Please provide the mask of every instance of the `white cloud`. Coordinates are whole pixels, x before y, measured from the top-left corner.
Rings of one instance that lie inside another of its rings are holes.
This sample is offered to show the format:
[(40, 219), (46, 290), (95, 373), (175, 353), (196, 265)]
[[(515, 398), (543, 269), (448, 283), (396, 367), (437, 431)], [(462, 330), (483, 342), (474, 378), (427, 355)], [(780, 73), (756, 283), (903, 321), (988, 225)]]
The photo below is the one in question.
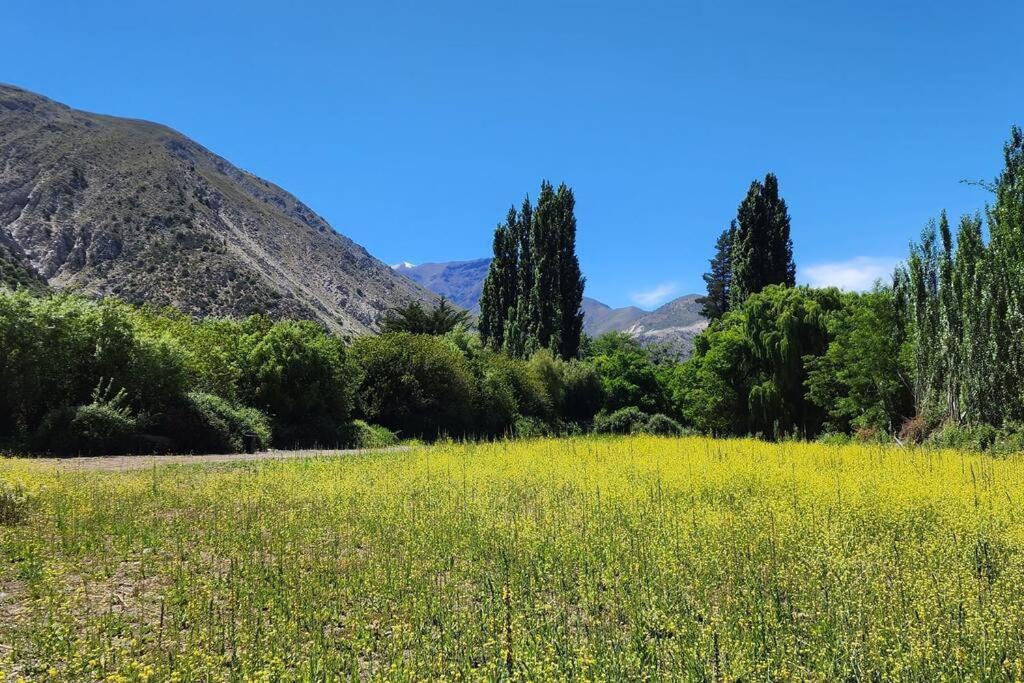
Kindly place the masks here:
[(862, 291), (870, 289), (876, 280), (882, 279), (883, 283), (888, 282), (898, 261), (898, 259), (860, 256), (848, 260), (801, 266), (798, 270), (802, 280), (815, 287), (826, 287), (833, 286), (850, 291)]
[(674, 282), (666, 282), (657, 285), (648, 290), (632, 293), (631, 298), (638, 306), (647, 308), (654, 307), (666, 301), (678, 292), (678, 284)]

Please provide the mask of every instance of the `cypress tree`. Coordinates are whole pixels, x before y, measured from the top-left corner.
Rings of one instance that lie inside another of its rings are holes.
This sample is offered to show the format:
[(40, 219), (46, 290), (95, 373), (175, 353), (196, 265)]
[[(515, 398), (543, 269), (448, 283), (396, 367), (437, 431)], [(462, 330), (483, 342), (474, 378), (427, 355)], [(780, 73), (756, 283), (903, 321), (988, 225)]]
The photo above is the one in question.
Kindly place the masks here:
[(734, 219), (728, 229), (724, 230), (719, 236), (716, 244), (714, 257), (710, 261), (710, 271), (702, 275), (706, 286), (707, 295), (697, 301), (702, 305), (701, 314), (712, 321), (721, 318), (729, 309), (729, 300), (732, 275), (731, 253), (733, 240), (736, 232), (736, 223)]
[(732, 274), (729, 297), (731, 306), (736, 307), (749, 296), (772, 284), (795, 285), (795, 265), (793, 261), (788, 210), (785, 202), (779, 195), (778, 181), (774, 174), (768, 173), (763, 182), (753, 181), (744, 200), (740, 204), (737, 213), (737, 226), (731, 252)]

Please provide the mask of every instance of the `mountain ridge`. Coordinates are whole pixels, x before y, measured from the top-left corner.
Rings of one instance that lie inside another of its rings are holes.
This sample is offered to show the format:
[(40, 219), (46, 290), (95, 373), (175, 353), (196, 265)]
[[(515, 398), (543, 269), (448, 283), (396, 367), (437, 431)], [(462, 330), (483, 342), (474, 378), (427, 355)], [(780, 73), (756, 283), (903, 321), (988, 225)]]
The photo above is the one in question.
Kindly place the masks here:
[(0, 83), (0, 243), (6, 261), (57, 289), (75, 289), (91, 295), (115, 295), (132, 302), (176, 306), (188, 314), (240, 316), (263, 311), (273, 317), (314, 318), (338, 334), (359, 334), (376, 331), (378, 320), (391, 308), (418, 300), (428, 302), (434, 298), (427, 290), (398, 275), (284, 189), (235, 166), (208, 149), (163, 124), (80, 111), (18, 87)]

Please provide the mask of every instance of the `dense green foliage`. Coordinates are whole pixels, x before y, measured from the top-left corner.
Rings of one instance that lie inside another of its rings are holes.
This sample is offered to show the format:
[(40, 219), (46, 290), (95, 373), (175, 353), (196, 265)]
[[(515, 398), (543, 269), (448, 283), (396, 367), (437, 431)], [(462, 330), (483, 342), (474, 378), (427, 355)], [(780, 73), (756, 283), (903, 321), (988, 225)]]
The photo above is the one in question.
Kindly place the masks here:
[(989, 239), (985, 242), (981, 216), (963, 216), (955, 237), (945, 214), (927, 227), (896, 278), (897, 299), (913, 346), (914, 400), (917, 413), (930, 423), (983, 424), (995, 426), (1024, 419), (1024, 221), (1024, 134), (1015, 127), (1004, 149), (1004, 168), (991, 187), (996, 199), (986, 212)]
[(358, 411), (368, 420), (382, 425), (404, 437), (436, 437), (442, 435), (462, 436), (472, 428), (475, 389), (470, 365), (454, 344), (443, 338), (405, 333), (359, 338), (352, 345), (351, 352), (361, 370), (361, 381), (357, 391)]
[(716, 320), (722, 317), (729, 310), (732, 275), (732, 246), (736, 233), (736, 220), (731, 223), (729, 229), (723, 231), (719, 236), (716, 242), (714, 257), (710, 261), (710, 271), (702, 275), (706, 286), (707, 294), (698, 301), (702, 304), (701, 314), (710, 320)]
[(729, 288), (730, 303), (734, 306), (742, 302), (749, 296), (772, 284), (780, 284), (791, 286), (795, 285), (795, 269), (790, 231), (790, 221), (786, 204), (779, 194), (778, 180), (774, 174), (768, 173), (763, 182), (753, 181), (744, 200), (739, 206), (730, 254), (731, 278)]
[(531, 206), (529, 199), (525, 199), (520, 210), (510, 209), (505, 222), (496, 228), (493, 245), (493, 257), (481, 296), (479, 327), (481, 338), (488, 347), (525, 359), (540, 349), (548, 349), (565, 360), (578, 356), (582, 331), (582, 312), (580, 308), (584, 285), (575, 250), (576, 235), (575, 200), (571, 189), (562, 183), (556, 191), (546, 180), (542, 184), (536, 207)]
[(454, 330), (457, 326), (467, 324), (470, 312), (453, 307), (443, 295), (433, 309), (426, 309), (421, 302), (415, 301), (405, 306), (394, 309), (385, 316), (381, 323), (381, 329), (385, 333), (407, 332), (417, 334), (444, 335)]
[(984, 215), (962, 217), (955, 235), (945, 214), (929, 224), (892, 281), (863, 294), (795, 286), (788, 212), (773, 175), (752, 184), (734, 223), (718, 240), (704, 306), (713, 322), (695, 341), (692, 357), (680, 363), (667, 348), (641, 344), (625, 333), (583, 338), (578, 329), (582, 283), (574, 251), (575, 231), (572, 191), (544, 184), (536, 208), (527, 201), (495, 233), (495, 258), (486, 281), (479, 336), (465, 327), (466, 316), (443, 302), (430, 312), (415, 304), (388, 315), (383, 335), (346, 342), (310, 322), (212, 319), (197, 321), (176, 312), (62, 295), (3, 290), (0, 297), (0, 446), (60, 454), (163, 451), (219, 451), (276, 446), (385, 444), (399, 438), (484, 438), (596, 432), (673, 434), (685, 430), (721, 435), (903, 442), (1010, 450), (1024, 441), (1024, 171), (1024, 135), (1015, 127), (1004, 151), (1004, 168), (991, 186), (995, 199)]
[(307, 443), (336, 444), (338, 428), (349, 421), (356, 371), (346, 359), (344, 343), (312, 323), (287, 321), (275, 323), (259, 316), (240, 321), (214, 319), (197, 322), (174, 311), (134, 307), (112, 299), (95, 301), (67, 295), (33, 296), (28, 293), (0, 290), (0, 415), (0, 444), (59, 454), (177, 451), (188, 452), (232, 451), (265, 447), (269, 442), (286, 447)]
[(724, 434), (759, 434), (774, 437), (791, 434), (810, 437), (817, 433), (825, 417), (821, 408), (807, 399), (804, 384), (808, 376), (804, 358), (823, 355), (829, 344), (828, 316), (840, 308), (841, 300), (838, 291), (791, 288), (774, 285), (749, 298), (698, 339), (693, 357), (673, 375), (672, 388), (678, 407), (689, 423), (703, 431)]

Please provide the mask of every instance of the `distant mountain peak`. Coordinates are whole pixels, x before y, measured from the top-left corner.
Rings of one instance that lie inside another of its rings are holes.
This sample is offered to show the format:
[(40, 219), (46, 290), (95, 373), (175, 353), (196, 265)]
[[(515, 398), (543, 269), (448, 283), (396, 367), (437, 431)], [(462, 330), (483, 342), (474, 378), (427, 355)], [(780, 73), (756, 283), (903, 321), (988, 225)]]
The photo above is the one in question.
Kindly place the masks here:
[(393, 270), (410, 270), (416, 268), (415, 264), (408, 261), (404, 261), (399, 263), (390, 265)]

